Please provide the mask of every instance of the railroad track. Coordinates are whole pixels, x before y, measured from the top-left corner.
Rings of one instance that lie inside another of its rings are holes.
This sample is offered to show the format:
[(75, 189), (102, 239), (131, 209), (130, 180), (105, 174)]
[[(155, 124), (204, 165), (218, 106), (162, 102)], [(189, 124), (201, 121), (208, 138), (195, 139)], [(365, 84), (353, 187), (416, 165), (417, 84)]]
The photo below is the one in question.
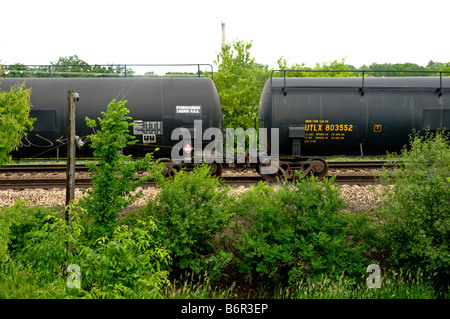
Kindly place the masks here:
[[(44, 179), (34, 178), (36, 179), (6, 179), (0, 180), (0, 189), (21, 189), (44, 188), (66, 188), (66, 179), (59, 178), (55, 179), (48, 178)], [(259, 176), (250, 176), (246, 177), (236, 176), (229, 176), (223, 178), (225, 184), (241, 186), (246, 186), (257, 183), (264, 180)], [(80, 188), (88, 188), (92, 186), (90, 178), (77, 178), (75, 181), (75, 187)], [(141, 184), (141, 187), (154, 187), (155, 183), (151, 182)]]
[(380, 160), (369, 160), (367, 161), (327, 161), (329, 169), (342, 169), (346, 168), (353, 169), (359, 168), (366, 169), (380, 169), (384, 167), (388, 167), (392, 166), (386, 162), (388, 161)]
[[(61, 178), (55, 179), (50, 178), (44, 179), (34, 178), (36, 179), (4, 179), (0, 180), (0, 189), (16, 189), (20, 190), (38, 188), (48, 189), (53, 188), (66, 188), (66, 180)], [(338, 184), (359, 185), (363, 185), (377, 183), (373, 175), (336, 175), (335, 183)], [(246, 186), (254, 185), (263, 180), (260, 176), (249, 176), (245, 177), (239, 176), (228, 176), (222, 178), (227, 185)], [(77, 178), (75, 181), (75, 188), (88, 188), (92, 186), (90, 178)], [(151, 182), (149, 183), (141, 184), (141, 187), (154, 187), (155, 183)], [(274, 185), (278, 183), (270, 183)], [(331, 178), (329, 176), (325, 178)]]
[[(0, 179), (0, 189), (23, 189), (42, 188), (46, 189), (51, 188), (64, 188), (66, 185), (66, 178), (10, 178), (8, 179)], [(66, 164), (21, 164), (19, 165), (7, 165), (0, 168), (0, 173), (7, 173), (11, 174), (22, 173), (66, 172)], [(329, 161), (329, 169), (368, 169), (381, 168), (386, 165), (386, 161)], [(335, 184), (363, 185), (376, 183), (374, 175), (343, 175), (335, 174)], [(259, 176), (223, 176), (224, 183), (229, 185), (244, 186), (255, 184), (264, 180)], [(92, 186), (90, 178), (77, 178), (74, 185), (78, 188), (88, 188)], [(78, 172), (88, 171), (88, 168), (83, 164), (76, 164), (75, 170)], [(143, 187), (154, 187), (155, 183), (146, 183), (140, 185)], [(327, 176), (329, 179), (331, 176)]]
[[(67, 168), (65, 163), (58, 164), (28, 164), (6, 165), (0, 167), (0, 172), (10, 173), (27, 172), (65, 172)], [(327, 161), (329, 169), (358, 168), (366, 169), (373, 168), (381, 168), (388, 165), (386, 161), (380, 160), (372, 160), (368, 161)], [(75, 170), (80, 172), (84, 171), (88, 171), (88, 167), (84, 164), (75, 164)]]
[[(66, 164), (18, 164), (16, 165), (5, 165), (0, 168), (0, 173), (4, 172), (5, 173), (16, 173), (39, 172), (64, 172), (68, 169)], [(88, 167), (83, 164), (75, 164), (75, 171), (88, 171)]]

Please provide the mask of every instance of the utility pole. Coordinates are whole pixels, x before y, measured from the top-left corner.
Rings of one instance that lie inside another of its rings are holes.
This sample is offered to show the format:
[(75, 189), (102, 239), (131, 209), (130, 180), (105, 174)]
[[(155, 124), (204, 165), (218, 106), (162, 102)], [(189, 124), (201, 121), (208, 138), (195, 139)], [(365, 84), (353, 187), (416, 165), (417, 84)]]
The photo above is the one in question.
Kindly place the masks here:
[[(68, 139), (67, 160), (66, 183), (66, 207), (74, 200), (75, 178), (75, 101), (79, 101), (79, 94), (72, 90), (68, 90), (68, 116), (67, 129)], [(70, 217), (69, 212), (65, 209), (64, 217), (68, 224), (71, 225)]]
[(222, 48), (225, 44), (225, 24), (222, 20), (221, 24), (222, 26)]

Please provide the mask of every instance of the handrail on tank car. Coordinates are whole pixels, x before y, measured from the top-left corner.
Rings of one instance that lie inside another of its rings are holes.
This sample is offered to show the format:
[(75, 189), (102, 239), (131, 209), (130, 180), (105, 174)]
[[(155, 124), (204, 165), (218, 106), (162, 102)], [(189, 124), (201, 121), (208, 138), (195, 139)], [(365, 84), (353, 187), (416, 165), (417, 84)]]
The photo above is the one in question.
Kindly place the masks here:
[[(36, 64), (28, 65), (14, 64), (12, 65), (0, 65), (0, 70), (11, 72), (31, 73), (35, 74), (39, 73), (43, 74), (45, 68), (45, 73), (50, 77), (55, 74), (64, 75), (96, 75), (100, 77), (122, 77), (121, 75), (126, 78), (128, 77), (127, 71), (127, 67), (131, 68), (132, 67), (182, 67), (197, 66), (197, 73), (198, 77), (201, 77), (200, 66), (209, 66), (211, 70), (211, 78), (213, 78), (214, 71), (212, 64), (96, 64), (92, 65), (88, 64), (80, 64), (58, 65), (51, 64), (49, 65), (42, 65)], [(123, 73), (118, 74), (112, 73), (80, 72), (58, 72), (51, 70), (60, 67), (107, 67), (105, 68), (114, 67), (123, 67), (124, 69)], [(24, 67), (31, 67), (40, 68), (42, 69), (28, 70), (23, 70)], [(145, 77), (145, 75), (133, 75), (133, 77)], [(18, 69), (8, 69), (12, 67), (16, 67)], [(181, 76), (180, 74), (176, 74), (176, 76)]]
[(353, 73), (360, 74), (362, 80), (362, 84), (359, 90), (362, 96), (365, 92), (365, 77), (367, 73), (374, 73), (389, 72), (398, 73), (402, 72), (407, 73), (439, 73), (440, 83), (439, 87), (436, 91), (438, 92), (438, 96), (442, 96), (443, 92), (442, 79), (442, 73), (450, 73), (450, 71), (434, 71), (430, 70), (430, 71), (421, 70), (417, 71), (411, 70), (354, 70), (314, 70), (302, 69), (298, 70), (288, 69), (285, 70), (282, 69), (278, 70), (272, 70), (270, 78), (270, 84), (273, 89), (273, 84), (272, 80), (274, 72), (283, 72), (283, 84), (282, 91), (285, 96), (286, 94), (286, 88), (288, 88), (286, 85), (286, 72), (302, 72), (309, 73), (307, 72), (316, 73), (335, 73), (339, 72), (348, 73)]

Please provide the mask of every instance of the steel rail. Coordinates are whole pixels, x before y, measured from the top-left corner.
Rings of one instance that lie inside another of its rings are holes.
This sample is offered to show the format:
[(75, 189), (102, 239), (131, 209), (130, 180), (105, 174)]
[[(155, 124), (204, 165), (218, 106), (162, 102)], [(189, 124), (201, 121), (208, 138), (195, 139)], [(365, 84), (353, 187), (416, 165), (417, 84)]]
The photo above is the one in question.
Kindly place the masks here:
[[(57, 179), (47, 178), (49, 179), (0, 179), (0, 189), (18, 189), (20, 190), (41, 188), (45, 189), (54, 188), (66, 188), (66, 180), (61, 178)], [(223, 178), (224, 183), (229, 185), (240, 186), (248, 186), (257, 183), (264, 180), (259, 176), (253, 176), (247, 177), (235, 176)], [(91, 180), (90, 178), (75, 178), (75, 188), (88, 188), (92, 187)], [(139, 184), (142, 187), (154, 187), (157, 185), (153, 182)]]
[(327, 161), (328, 167), (329, 168), (337, 169), (350, 168), (362, 168), (367, 169), (372, 168), (376, 168), (391, 167), (392, 165), (388, 162), (384, 160), (370, 160), (366, 161)]
[[(15, 165), (5, 165), (0, 168), (0, 173), (28, 172), (61, 171), (66, 171), (67, 167), (66, 164), (17, 164)], [(346, 168), (377, 168), (388, 167), (390, 166), (386, 161), (382, 160), (370, 160), (366, 161), (327, 161), (328, 167), (333, 169)], [(84, 164), (76, 164), (76, 171), (88, 171), (88, 167)]]
[[(21, 189), (19, 190), (41, 188), (47, 189), (50, 188), (66, 188), (66, 180), (61, 178), (53, 178), (41, 179), (35, 178), (37, 179), (0, 179), (0, 189)], [(335, 175), (335, 184), (362, 185), (372, 184), (377, 182), (373, 175)], [(224, 184), (235, 186), (248, 186), (253, 185), (265, 180), (259, 176), (227, 176), (222, 178)], [(75, 181), (75, 188), (88, 188), (92, 187), (91, 180), (90, 178), (77, 178)], [(154, 187), (157, 185), (153, 182), (143, 183), (142, 182), (141, 187)], [(282, 182), (273, 182), (269, 185), (278, 185)], [(330, 178), (333, 176), (328, 176), (325, 178)]]

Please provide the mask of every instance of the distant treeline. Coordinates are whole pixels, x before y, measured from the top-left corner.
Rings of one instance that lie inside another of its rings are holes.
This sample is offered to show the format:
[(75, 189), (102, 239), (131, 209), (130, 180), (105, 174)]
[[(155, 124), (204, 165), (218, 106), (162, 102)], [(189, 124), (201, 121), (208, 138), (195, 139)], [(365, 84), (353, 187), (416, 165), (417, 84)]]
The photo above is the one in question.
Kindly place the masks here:
[[(136, 65), (91, 65), (81, 59), (76, 55), (68, 57), (60, 57), (57, 61), (52, 62), (48, 65), (25, 65), (21, 63), (17, 63), (9, 65), (0, 65), (0, 77), (14, 77), (37, 78), (45, 78), (52, 77), (56, 78), (83, 77), (143, 77), (159, 77), (154, 71), (147, 71), (140, 74), (130, 67)], [(199, 70), (196, 72), (180, 72), (168, 71), (162, 76), (175, 77), (201, 76), (204, 72)]]
[[(20, 63), (16, 63), (11, 65), (0, 65), (0, 76), (5, 77), (24, 77), (28, 78), (45, 77), (120, 77), (146, 76), (151, 77), (157, 76), (153, 71), (147, 72), (141, 75), (136, 74), (135, 70), (125, 65), (91, 65), (75, 55), (68, 57), (61, 57), (56, 61), (52, 62), (48, 65), (25, 65)], [(347, 71), (356, 70), (365, 70), (369, 71), (367, 76), (383, 77), (396, 76), (437, 76), (439, 71), (450, 72), (450, 63), (437, 62), (430, 60), (426, 66), (421, 66), (414, 63), (398, 63), (394, 64), (388, 63), (381, 64), (373, 63), (368, 66), (364, 65), (358, 68), (354, 66), (345, 63), (345, 59), (332, 61), (331, 63), (317, 63), (314, 68), (306, 67), (305, 64), (293, 64), (289, 66), (283, 57), (278, 62), (279, 69), (303, 70), (343, 70)], [(198, 73), (190, 72), (174, 72), (168, 71), (165, 76), (199, 76)], [(360, 73), (356, 74), (348, 73), (323, 74), (314, 74), (313, 76), (360, 76)], [(312, 76), (310, 73), (296, 72), (286, 76)], [(204, 75), (203, 71), (199, 71), (200, 75)], [(280, 72), (274, 75), (282, 76)], [(261, 65), (261, 68), (269, 68)], [(444, 73), (447, 77), (450, 73)]]
[[(440, 71), (450, 71), (450, 63), (437, 62), (430, 60), (427, 66), (421, 66), (417, 64), (411, 63), (396, 63), (398, 64), (385, 63), (383, 64), (373, 63), (368, 66), (364, 65), (359, 70), (378, 71), (383, 71), (371, 73), (371, 76), (381, 77), (398, 76), (402, 77), (407, 76), (435, 76)], [(350, 66), (351, 69), (358, 69), (353, 66)]]
[(81, 76), (86, 77), (97, 77), (120, 76), (130, 76), (134, 74), (133, 69), (127, 69), (126, 66), (120, 65), (90, 65), (86, 62), (82, 60), (76, 55), (68, 57), (60, 57), (56, 62), (52, 62), (48, 65), (26, 65), (19, 63), (0, 66), (0, 71), (3, 77), (23, 77), (30, 78), (63, 77), (77, 77)]

